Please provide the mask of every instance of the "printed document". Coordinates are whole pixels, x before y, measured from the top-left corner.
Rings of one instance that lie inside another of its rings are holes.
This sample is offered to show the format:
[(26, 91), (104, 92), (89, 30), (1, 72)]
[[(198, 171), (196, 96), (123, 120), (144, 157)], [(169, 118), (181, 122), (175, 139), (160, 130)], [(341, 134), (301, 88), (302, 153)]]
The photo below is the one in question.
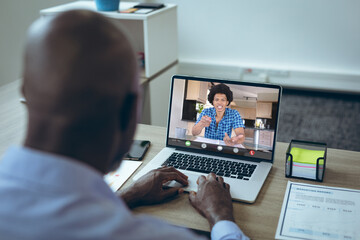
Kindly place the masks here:
[(287, 187), (278, 224), (276, 235), (276, 239), (332, 239), (351, 240), (360, 239), (360, 190), (341, 188), (330, 187), (319, 185), (315, 185), (291, 182), (289, 181)]
[(104, 178), (105, 182), (109, 185), (113, 192), (116, 192), (126, 181), (137, 169), (137, 168), (143, 163), (139, 161), (123, 160), (122, 161), (120, 167), (116, 170), (105, 175)]

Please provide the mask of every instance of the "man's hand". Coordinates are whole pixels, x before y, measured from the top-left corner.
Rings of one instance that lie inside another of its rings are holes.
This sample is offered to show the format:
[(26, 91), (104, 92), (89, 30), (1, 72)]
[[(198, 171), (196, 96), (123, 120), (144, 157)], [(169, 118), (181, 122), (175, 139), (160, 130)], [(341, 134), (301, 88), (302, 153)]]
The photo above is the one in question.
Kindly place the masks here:
[(192, 131), (193, 136), (199, 135), (204, 127), (209, 127), (211, 123), (211, 117), (205, 115), (203, 116), (202, 117), (198, 123), (193, 126)]
[(163, 185), (166, 182), (174, 180), (184, 185), (188, 185), (187, 176), (172, 167), (164, 167), (159, 169), (153, 170), (143, 176), (126, 189), (122, 191), (118, 192), (118, 194), (127, 204), (131, 208), (143, 205), (153, 204), (162, 202), (167, 199), (175, 196), (183, 192), (183, 188), (164, 188)]
[(203, 128), (204, 127), (209, 127), (211, 122), (211, 117), (205, 115), (201, 118), (200, 122)]
[(240, 134), (231, 138), (230, 138), (226, 132), (225, 131), (225, 135), (223, 141), (224, 141), (226, 145), (231, 146), (235, 146), (233, 145), (241, 143), (241, 141), (244, 136), (243, 134)]
[(232, 201), (230, 193), (230, 186), (226, 183), (222, 177), (217, 177), (214, 173), (210, 173), (207, 177), (203, 176), (200, 176), (197, 181), (198, 185), (198, 189), (197, 193), (192, 191), (189, 195), (189, 199), (193, 207), (208, 220), (211, 228), (215, 225), (215, 223), (221, 220), (225, 220), (234, 221)]

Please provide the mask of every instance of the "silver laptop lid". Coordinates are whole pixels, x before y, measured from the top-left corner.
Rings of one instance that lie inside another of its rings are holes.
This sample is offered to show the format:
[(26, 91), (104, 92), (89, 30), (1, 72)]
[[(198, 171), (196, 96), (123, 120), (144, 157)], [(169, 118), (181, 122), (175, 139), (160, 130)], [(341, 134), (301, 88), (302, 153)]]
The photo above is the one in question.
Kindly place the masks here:
[[(172, 77), (167, 132), (167, 147), (174, 147), (181, 150), (221, 156), (244, 160), (273, 162), (278, 124), (281, 94), (282, 90), (280, 86), (276, 85), (243, 82), (176, 75)], [(236, 136), (240, 133), (244, 133), (245, 137), (244, 142), (229, 145), (227, 136), (232, 137)], [(198, 133), (192, 129), (202, 118), (207, 120), (206, 126)], [(221, 115), (223, 113), (222, 119), (216, 121), (217, 115)]]

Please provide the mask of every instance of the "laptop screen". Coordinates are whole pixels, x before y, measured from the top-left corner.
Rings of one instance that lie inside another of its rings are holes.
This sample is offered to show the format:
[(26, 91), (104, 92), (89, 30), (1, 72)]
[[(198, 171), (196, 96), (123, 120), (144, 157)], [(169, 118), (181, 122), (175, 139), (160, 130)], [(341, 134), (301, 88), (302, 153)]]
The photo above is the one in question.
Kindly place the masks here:
[(279, 112), (279, 107), (281, 92), (281, 86), (256, 83), (250, 83), (184, 76), (179, 76), (175, 75), (172, 79), (168, 125), (167, 142), (167, 146), (174, 147), (178, 149), (247, 160), (266, 161), (272, 162), (276, 140)]

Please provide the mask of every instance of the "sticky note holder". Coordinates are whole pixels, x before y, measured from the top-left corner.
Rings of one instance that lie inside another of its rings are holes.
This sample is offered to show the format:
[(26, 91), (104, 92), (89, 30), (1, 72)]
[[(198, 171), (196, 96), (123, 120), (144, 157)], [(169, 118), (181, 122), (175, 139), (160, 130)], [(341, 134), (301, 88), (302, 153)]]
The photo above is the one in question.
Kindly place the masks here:
[(312, 142), (296, 140), (291, 140), (288, 148), (286, 153), (285, 170), (285, 176), (288, 177), (298, 178), (317, 181), (322, 182), (324, 177), (326, 162), (327, 147), (326, 143)]

